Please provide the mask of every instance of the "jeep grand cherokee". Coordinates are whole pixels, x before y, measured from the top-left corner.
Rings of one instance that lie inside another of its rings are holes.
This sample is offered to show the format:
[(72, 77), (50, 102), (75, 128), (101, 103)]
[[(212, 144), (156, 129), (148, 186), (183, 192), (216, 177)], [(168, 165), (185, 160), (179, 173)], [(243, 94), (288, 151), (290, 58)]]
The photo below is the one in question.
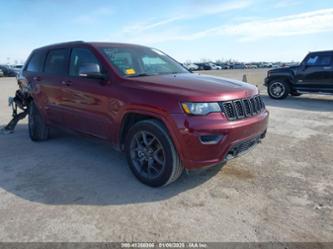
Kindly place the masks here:
[(47, 140), (50, 127), (58, 127), (97, 137), (111, 142), (116, 148), (125, 152), (131, 170), (138, 179), (148, 185), (156, 187), (169, 184), (180, 176), (184, 168), (191, 169), (217, 164), (229, 160), (246, 152), (264, 138), (267, 129), (268, 113), (256, 87), (243, 82), (216, 77), (194, 74), (190, 72), (179, 63), (159, 50), (142, 46), (116, 43), (99, 43), (71, 42), (42, 47), (33, 51), (28, 59), (23, 71), (24, 80), (30, 90), (31, 103), (29, 109), (29, 134), (33, 141)]

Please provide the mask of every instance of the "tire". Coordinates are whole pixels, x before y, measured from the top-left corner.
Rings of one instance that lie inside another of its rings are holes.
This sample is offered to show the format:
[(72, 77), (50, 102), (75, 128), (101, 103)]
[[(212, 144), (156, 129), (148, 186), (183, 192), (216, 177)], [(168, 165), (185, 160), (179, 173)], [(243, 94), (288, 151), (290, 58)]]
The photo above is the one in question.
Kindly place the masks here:
[(28, 123), (29, 133), (30, 139), (33, 141), (43, 141), (48, 139), (49, 128), (47, 126), (39, 111), (34, 102), (31, 102), (29, 109)]
[(290, 92), (290, 87), (289, 83), (285, 80), (276, 80), (269, 83), (268, 86), (267, 90), (270, 97), (274, 99), (283, 99), (287, 97)]
[(131, 170), (138, 180), (147, 185), (153, 187), (159, 187), (168, 185), (179, 178), (183, 171), (183, 167), (173, 143), (166, 129), (162, 123), (156, 120), (150, 119), (152, 120), (144, 120), (137, 123), (131, 127), (126, 136), (125, 143), (125, 150), (128, 163)]

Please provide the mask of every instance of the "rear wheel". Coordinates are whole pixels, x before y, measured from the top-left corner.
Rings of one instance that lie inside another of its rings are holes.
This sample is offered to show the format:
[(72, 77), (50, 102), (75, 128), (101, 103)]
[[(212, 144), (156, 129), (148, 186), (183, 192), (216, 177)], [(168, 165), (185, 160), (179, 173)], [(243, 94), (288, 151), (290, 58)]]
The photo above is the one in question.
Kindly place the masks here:
[(268, 93), (271, 98), (276, 99), (283, 99), (287, 97), (290, 92), (290, 88), (289, 83), (283, 80), (276, 80), (278, 81), (273, 81), (269, 83), (268, 88)]
[(183, 170), (181, 163), (172, 141), (163, 124), (156, 120), (145, 120), (137, 123), (132, 127), (130, 129), (126, 137), (125, 146), (127, 160), (130, 168), (134, 175), (142, 182), (147, 185), (154, 187), (158, 187), (167, 185), (179, 178)]
[(49, 128), (48, 128), (39, 111), (34, 102), (31, 102), (30, 106), (29, 107), (29, 115), (28, 119), (29, 135), (32, 141), (43, 141), (48, 139)]

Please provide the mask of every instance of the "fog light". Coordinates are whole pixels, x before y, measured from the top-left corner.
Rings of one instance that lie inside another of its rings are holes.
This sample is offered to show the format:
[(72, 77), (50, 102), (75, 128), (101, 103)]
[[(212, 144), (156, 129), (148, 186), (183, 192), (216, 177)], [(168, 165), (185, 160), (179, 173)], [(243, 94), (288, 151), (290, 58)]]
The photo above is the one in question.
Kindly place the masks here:
[(199, 137), (201, 143), (206, 144), (216, 144), (220, 142), (223, 138), (223, 135), (204, 135)]

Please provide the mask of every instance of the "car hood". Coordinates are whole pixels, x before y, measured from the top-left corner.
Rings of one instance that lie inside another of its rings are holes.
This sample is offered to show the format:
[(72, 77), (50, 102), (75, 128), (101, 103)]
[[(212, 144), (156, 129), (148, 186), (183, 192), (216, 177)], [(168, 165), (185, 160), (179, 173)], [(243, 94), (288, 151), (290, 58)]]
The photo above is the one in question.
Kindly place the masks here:
[(169, 94), (174, 94), (186, 97), (186, 99), (202, 101), (206, 100), (211, 101), (218, 101), (249, 97), (258, 94), (257, 87), (251, 84), (231, 79), (198, 74), (194, 73), (185, 73), (183, 74), (175, 74), (151, 76), (137, 77), (130, 79), (137, 82), (135, 87), (147, 89), (148, 90), (161, 92)]
[(288, 72), (296, 70), (299, 66), (287, 66), (289, 67), (284, 67), (268, 70), (272, 73), (277, 73), (284, 72)]

